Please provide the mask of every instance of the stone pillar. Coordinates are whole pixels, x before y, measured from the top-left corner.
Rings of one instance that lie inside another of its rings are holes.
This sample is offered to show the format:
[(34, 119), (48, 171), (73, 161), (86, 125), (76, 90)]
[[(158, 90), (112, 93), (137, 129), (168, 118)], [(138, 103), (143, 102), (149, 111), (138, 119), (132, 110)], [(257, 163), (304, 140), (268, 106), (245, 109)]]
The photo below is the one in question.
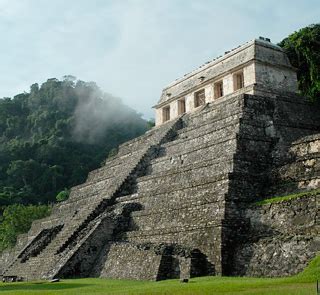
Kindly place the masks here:
[(191, 267), (191, 258), (181, 257), (179, 257), (180, 275), (180, 280), (189, 279), (190, 279)]

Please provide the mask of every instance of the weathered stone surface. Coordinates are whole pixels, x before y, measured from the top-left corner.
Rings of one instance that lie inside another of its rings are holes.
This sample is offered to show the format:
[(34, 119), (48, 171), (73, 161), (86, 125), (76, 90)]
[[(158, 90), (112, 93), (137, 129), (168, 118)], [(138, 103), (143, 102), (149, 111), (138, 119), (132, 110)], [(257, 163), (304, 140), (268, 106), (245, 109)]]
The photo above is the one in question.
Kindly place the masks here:
[(101, 277), (114, 278), (121, 278), (125, 277), (129, 279), (141, 279), (141, 277), (150, 280), (156, 280), (162, 257), (161, 255), (157, 255), (152, 251), (142, 251), (135, 247), (129, 244), (113, 244), (110, 249), (108, 254), (108, 258), (101, 273)]
[[(146, 134), (121, 146), (117, 155), (107, 160), (105, 166), (90, 173), (86, 183), (73, 188), (69, 200), (55, 206), (50, 217), (34, 222), (31, 229), (12, 252), (1, 257), (5, 265), (2, 270), (5, 277), (18, 276), (26, 279), (100, 276), (105, 277), (155, 280), (180, 277), (184, 279), (194, 276), (211, 274), (260, 275), (275, 276), (292, 274), (302, 269), (319, 250), (319, 195), (268, 205), (254, 207), (253, 203), (264, 198), (284, 193), (302, 191), (318, 187), (320, 114), (310, 104), (295, 96), (284, 93), (282, 96), (270, 97), (251, 95), (230, 96), (227, 100), (206, 105), (201, 111), (188, 114), (177, 120), (155, 128)], [(46, 233), (59, 224), (64, 225), (58, 233), (49, 237)]]
[(280, 47), (264, 39), (250, 41), (165, 87), (156, 109), (156, 127), (145, 134), (120, 146), (116, 155), (107, 159), (104, 166), (89, 173), (86, 183), (73, 187), (68, 200), (54, 206), (51, 216), (34, 222), (29, 232), (20, 236), (14, 249), (4, 252), (0, 259), (0, 275), (9, 280), (20, 278), (33, 279), (63, 277), (106, 277), (156, 280), (174, 278), (185, 280), (193, 276), (221, 274), (268, 276), (288, 275), (300, 271), (319, 250), (319, 194), (268, 205), (254, 206), (255, 202), (270, 197), (320, 188), (320, 111), (296, 94), (297, 86), (296, 74), (287, 57)]
[(234, 270), (235, 274), (262, 276), (282, 276), (295, 274), (303, 270), (310, 259), (313, 258), (320, 249), (320, 239), (319, 206), (320, 194), (316, 194), (279, 202), (257, 206), (253, 206), (246, 210), (246, 218), (250, 221), (250, 226), (246, 234), (246, 241), (241, 241), (235, 251)]

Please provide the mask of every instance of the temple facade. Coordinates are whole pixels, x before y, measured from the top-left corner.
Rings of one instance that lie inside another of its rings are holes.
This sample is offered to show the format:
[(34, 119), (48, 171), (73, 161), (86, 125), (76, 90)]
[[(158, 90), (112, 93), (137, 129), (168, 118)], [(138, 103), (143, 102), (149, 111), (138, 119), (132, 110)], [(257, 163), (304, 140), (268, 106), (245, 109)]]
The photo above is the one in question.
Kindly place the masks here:
[(291, 65), (288, 58), (281, 47), (271, 43), (269, 39), (260, 37), (260, 39), (255, 39), (246, 43), (203, 65), (191, 72), (176, 80), (163, 89), (161, 97), (158, 103), (154, 106), (156, 113), (155, 125), (160, 125), (176, 118), (183, 114), (199, 110), (203, 105), (224, 99), (231, 95), (244, 93), (262, 95), (273, 95), (278, 91), (297, 92), (297, 81), (296, 70)]

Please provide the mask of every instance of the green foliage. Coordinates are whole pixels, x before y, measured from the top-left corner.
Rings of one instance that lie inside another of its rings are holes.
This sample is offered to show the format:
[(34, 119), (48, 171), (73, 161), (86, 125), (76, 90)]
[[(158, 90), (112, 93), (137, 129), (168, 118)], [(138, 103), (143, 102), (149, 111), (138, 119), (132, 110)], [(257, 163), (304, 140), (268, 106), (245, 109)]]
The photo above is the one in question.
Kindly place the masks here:
[(56, 200), (57, 202), (61, 202), (67, 200), (69, 196), (70, 192), (69, 190), (65, 189), (64, 190), (58, 193), (56, 197)]
[(304, 197), (308, 197), (315, 196), (320, 194), (320, 189), (316, 189), (314, 190), (303, 192), (292, 194), (282, 196), (278, 196), (263, 200), (255, 203), (257, 205), (261, 205), (275, 203), (283, 201), (286, 201), (298, 198)]
[(147, 122), (140, 117), (135, 111), (122, 104), (120, 100), (102, 92), (95, 83), (78, 81), (72, 76), (65, 76), (62, 81), (54, 78), (48, 80), (40, 86), (36, 84), (31, 85), (30, 92), (17, 95), (12, 99), (8, 98), (0, 99), (0, 207), (16, 203), (27, 204), (36, 204), (56, 201), (56, 197), (59, 192), (85, 181), (88, 172), (99, 167), (110, 151), (122, 143), (140, 135), (148, 129)]
[(40, 205), (38, 206), (34, 205), (30, 205), (26, 206), (18, 204), (8, 206), (4, 209), (3, 214), (1, 218), (2, 222), (0, 224), (0, 252), (7, 248), (14, 246), (18, 234), (25, 233), (30, 229), (32, 221), (36, 219), (42, 218), (50, 214), (50, 207), (45, 205)]
[(307, 280), (316, 282), (314, 281), (320, 280), (320, 254), (313, 259), (303, 271), (293, 278), (296, 280), (305, 281)]
[(278, 44), (284, 49), (288, 56), (292, 65), (298, 69), (298, 86), (301, 93), (314, 101), (316, 100), (320, 101), (320, 24), (316, 24), (301, 29), (298, 31), (290, 35)]
[(151, 119), (147, 121), (147, 124), (149, 128), (153, 128), (155, 125), (155, 121), (152, 119)]

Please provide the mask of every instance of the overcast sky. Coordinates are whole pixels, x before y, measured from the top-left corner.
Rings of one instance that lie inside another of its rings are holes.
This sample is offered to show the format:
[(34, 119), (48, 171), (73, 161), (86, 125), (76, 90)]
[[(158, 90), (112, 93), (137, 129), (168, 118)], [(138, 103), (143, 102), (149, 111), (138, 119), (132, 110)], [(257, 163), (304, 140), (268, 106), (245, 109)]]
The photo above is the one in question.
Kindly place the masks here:
[(149, 118), (153, 117), (152, 107), (160, 97), (161, 89), (173, 80), (228, 50), (259, 36), (269, 37), (276, 44), (289, 34), (307, 25), (320, 22), (320, 0), (192, 0), (53, 0), (0, 0), (0, 97), (12, 96), (23, 91), (29, 91), (29, 86), (36, 82), (40, 84), (50, 78), (61, 78), (65, 75), (71, 74), (84, 81), (95, 81), (105, 91), (122, 98), (123, 102)]

